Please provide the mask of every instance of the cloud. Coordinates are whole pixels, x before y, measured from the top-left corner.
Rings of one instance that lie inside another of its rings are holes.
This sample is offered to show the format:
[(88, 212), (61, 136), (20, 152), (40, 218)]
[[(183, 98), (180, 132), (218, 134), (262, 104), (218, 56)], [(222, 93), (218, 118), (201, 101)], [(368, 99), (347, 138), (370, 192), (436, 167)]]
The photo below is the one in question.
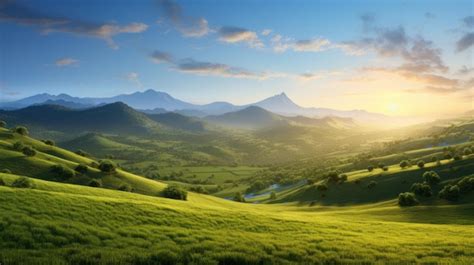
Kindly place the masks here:
[(224, 64), (217, 63), (205, 62), (196, 61), (192, 59), (185, 59), (174, 66), (178, 71), (195, 74), (202, 75), (208, 75), (226, 77), (236, 78), (253, 79), (267, 79), (269, 76), (264, 73), (260, 73), (254, 72), (241, 68), (234, 67)]
[(474, 67), (468, 67), (465, 65), (463, 65), (457, 73), (461, 75), (471, 74), (469, 73), (474, 72)]
[(264, 46), (262, 42), (258, 37), (257, 33), (243, 28), (235, 27), (223, 27), (218, 30), (219, 40), (221, 41), (229, 43), (237, 43), (242, 42), (247, 44), (251, 47), (257, 48), (261, 48)]
[(362, 15), (361, 14), (360, 18), (363, 23), (363, 28), (365, 32), (372, 30), (375, 20), (375, 14), (371, 13), (366, 13)]
[(198, 18), (184, 15), (181, 6), (173, 0), (159, 0), (158, 2), (161, 9), (166, 19), (168, 19), (179, 32), (186, 37), (201, 37), (207, 35), (210, 31), (209, 25), (207, 20), (203, 18)]
[(341, 72), (335, 71), (321, 71), (317, 72), (308, 72), (300, 74), (296, 76), (297, 78), (303, 81), (310, 81), (317, 80), (330, 77), (330, 76), (337, 75), (341, 74)]
[(135, 72), (130, 72), (126, 74), (125, 77), (128, 81), (134, 84), (138, 87), (140, 88), (144, 86), (143, 85), (140, 80), (139, 78), (139, 74)]
[(69, 33), (81, 36), (95, 37), (106, 41), (111, 48), (117, 49), (118, 45), (113, 40), (114, 36), (125, 33), (139, 33), (147, 30), (148, 26), (147, 24), (134, 22), (127, 25), (122, 26), (112, 23), (98, 24), (75, 20), (67, 18), (55, 17), (42, 14), (11, 1), (3, 1), (0, 5), (0, 21), (15, 23), (21, 25), (38, 27), (43, 34), (47, 34), (55, 32)]
[(153, 62), (158, 63), (170, 63), (174, 61), (173, 57), (171, 54), (164, 52), (156, 50), (150, 56)]
[(295, 51), (304, 52), (317, 52), (322, 51), (328, 48), (331, 43), (328, 39), (322, 38), (314, 38), (316, 39), (304, 40), (300, 40), (295, 42), (292, 46)]
[(469, 28), (473, 28), (474, 26), (474, 16), (468, 16), (462, 19), (463, 25)]
[(469, 32), (471, 33), (467, 33), (460, 38), (456, 43), (456, 50), (457, 52), (461, 52), (468, 49), (469, 48), (474, 45), (474, 32)]
[(260, 33), (264, 36), (267, 36), (271, 34), (272, 32), (272, 30), (270, 29), (265, 29)]
[(60, 58), (55, 61), (55, 65), (59, 67), (62, 67), (76, 65), (80, 62), (78, 60), (71, 58)]

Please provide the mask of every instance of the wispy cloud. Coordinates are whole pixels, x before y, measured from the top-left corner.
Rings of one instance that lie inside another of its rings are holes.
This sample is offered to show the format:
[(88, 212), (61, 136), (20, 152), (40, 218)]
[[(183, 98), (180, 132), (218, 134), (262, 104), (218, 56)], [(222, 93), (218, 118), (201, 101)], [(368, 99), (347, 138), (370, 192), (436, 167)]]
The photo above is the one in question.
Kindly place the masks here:
[(261, 33), (261, 35), (265, 36), (269, 36), (272, 32), (272, 30), (270, 29), (264, 29)]
[(207, 35), (210, 31), (209, 25), (207, 20), (201, 17), (195, 17), (184, 15), (182, 9), (179, 4), (172, 0), (159, 0), (158, 2), (161, 9), (166, 19), (168, 19), (179, 32), (183, 35), (187, 37), (201, 37)]
[(298, 52), (320, 52), (331, 48), (331, 43), (328, 39), (320, 37), (316, 38), (299, 40), (295, 40), (288, 37), (284, 37), (280, 34), (276, 34), (271, 40), (272, 45), (274, 51), (279, 52), (284, 52), (288, 50), (292, 50)]
[(14, 23), (21, 25), (38, 27), (43, 34), (48, 34), (54, 32), (59, 32), (98, 38), (106, 41), (111, 48), (117, 49), (118, 45), (114, 42), (113, 37), (123, 33), (139, 33), (147, 30), (148, 26), (147, 24), (134, 22), (127, 25), (122, 26), (112, 23), (98, 24), (76, 20), (68, 18), (56, 17), (40, 13), (16, 3), (12, 1), (2, 1), (0, 5), (0, 21)]
[(469, 32), (471, 33), (467, 33), (460, 38), (456, 43), (456, 50), (457, 52), (461, 52), (468, 49), (469, 48), (474, 45), (474, 32)]
[(474, 72), (474, 67), (469, 67), (465, 65), (463, 65), (458, 71), (457, 73), (461, 75), (466, 75), (471, 73)]
[(158, 63), (170, 63), (174, 61), (173, 57), (171, 54), (164, 52), (156, 50), (157, 51), (152, 52), (150, 56), (153, 62)]
[(79, 63), (79, 60), (78, 60), (71, 58), (60, 58), (55, 61), (55, 65), (59, 67), (71, 66), (76, 65)]
[(256, 32), (248, 30), (243, 28), (225, 26), (227, 27), (221, 27), (218, 32), (219, 40), (224, 42), (231, 43), (245, 43), (251, 47), (256, 48), (262, 48), (264, 45), (262, 41), (259, 38)]
[(125, 75), (126, 80), (127, 80), (132, 83), (136, 86), (140, 88), (144, 87), (140, 80), (139, 75), (137, 72), (130, 72)]

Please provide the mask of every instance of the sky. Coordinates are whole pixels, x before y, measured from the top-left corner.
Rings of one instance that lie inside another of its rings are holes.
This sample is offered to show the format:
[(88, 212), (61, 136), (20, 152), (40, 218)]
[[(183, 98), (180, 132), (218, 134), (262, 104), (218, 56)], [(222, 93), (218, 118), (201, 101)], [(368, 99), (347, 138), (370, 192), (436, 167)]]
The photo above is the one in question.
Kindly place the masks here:
[(343, 110), (360, 109), (396, 116), (440, 117), (462, 113), (474, 109), (474, 67), (473, 63), (474, 29), (474, 1), (444, 0), (371, 1), (263, 0), (195, 0), (191, 1), (155, 0), (126, 1), (122, 0), (55, 0), (27, 1), (0, 0), (0, 101), (8, 101), (40, 93), (60, 94), (65, 93), (75, 96), (102, 97), (152, 89), (166, 92), (177, 98), (195, 103), (226, 101), (236, 104), (246, 104), (284, 92), (299, 105), (307, 107), (325, 107)]

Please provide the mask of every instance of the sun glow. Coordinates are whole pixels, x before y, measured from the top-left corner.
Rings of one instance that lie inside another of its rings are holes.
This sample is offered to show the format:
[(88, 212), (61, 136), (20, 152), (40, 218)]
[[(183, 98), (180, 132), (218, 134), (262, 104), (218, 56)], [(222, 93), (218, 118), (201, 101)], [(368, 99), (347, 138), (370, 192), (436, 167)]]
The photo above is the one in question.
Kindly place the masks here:
[(400, 109), (400, 105), (396, 103), (390, 102), (392, 103), (389, 103), (386, 107), (387, 111), (392, 114), (394, 114), (398, 113)]

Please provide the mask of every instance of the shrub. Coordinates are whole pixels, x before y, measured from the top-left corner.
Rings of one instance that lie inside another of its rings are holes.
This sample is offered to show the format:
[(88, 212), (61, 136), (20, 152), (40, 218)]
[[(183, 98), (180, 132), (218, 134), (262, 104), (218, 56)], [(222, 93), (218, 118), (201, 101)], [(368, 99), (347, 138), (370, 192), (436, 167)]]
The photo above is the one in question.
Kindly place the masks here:
[(98, 165), (99, 170), (100, 170), (105, 173), (110, 173), (115, 172), (116, 166), (112, 161), (108, 160), (101, 160), (99, 166)]
[(75, 176), (75, 172), (71, 169), (67, 167), (60, 164), (55, 165), (51, 166), (50, 171), (52, 173), (55, 175), (56, 179), (63, 180), (67, 180)]
[(91, 187), (102, 187), (102, 184), (99, 180), (93, 179), (87, 184)]
[(246, 201), (244, 196), (241, 194), (243, 193), (237, 192), (234, 196), (233, 200), (237, 202), (244, 202)]
[(417, 162), (417, 166), (420, 168), (424, 168), (425, 164), (426, 163), (422, 160), (420, 160)]
[(13, 187), (20, 188), (31, 188), (33, 187), (33, 183), (32, 182), (29, 178), (25, 177), (20, 177), (13, 181), (13, 182), (11, 186)]
[(462, 155), (457, 154), (452, 158), (456, 161), (462, 160)]
[(84, 174), (88, 172), (88, 166), (85, 164), (80, 164), (75, 167), (75, 171), (79, 173)]
[(418, 202), (414, 194), (410, 192), (406, 192), (404, 193), (400, 193), (398, 197), (398, 204), (403, 207), (409, 206), (413, 206), (418, 204)]
[(162, 192), (164, 197), (172, 199), (183, 200), (187, 200), (187, 191), (180, 187), (176, 185), (168, 185)]
[(205, 188), (200, 185), (196, 186), (192, 186), (191, 188), (189, 188), (190, 191), (203, 194), (207, 194), (209, 193)]
[(3, 169), (1, 170), (0, 171), (2, 173), (11, 174), (12, 173), (11, 170), (7, 169)]
[(439, 193), (439, 197), (450, 201), (457, 201), (459, 198), (460, 194), (460, 190), (459, 186), (455, 185), (447, 185), (443, 187), (443, 188)]
[(474, 191), (474, 177), (472, 177), (468, 176), (463, 178), (456, 184), (459, 186), (461, 194), (462, 193), (467, 193), (473, 191)]
[(388, 171), (389, 167), (388, 169), (388, 166), (384, 166), (382, 169), (384, 170), (382, 171)]
[(370, 172), (372, 172), (374, 168), (372, 165), (371, 165), (367, 167), (367, 170)]
[(27, 156), (31, 157), (36, 155), (37, 153), (35, 149), (33, 147), (29, 146), (25, 146), (22, 150), (22, 153)]
[(402, 169), (408, 167), (409, 166), (409, 162), (406, 160), (404, 160), (399, 163), (401, 164), (399, 164)]
[(7, 125), (7, 123), (5, 121), (1, 120), (0, 121), (0, 126), (1, 128), (5, 128)]
[(317, 185), (317, 190), (320, 191), (326, 191), (328, 190), (328, 186), (327, 185), (323, 183), (324, 184), (321, 184)]
[(378, 166), (381, 170), (382, 169), (385, 167), (385, 164), (383, 163), (379, 163)]
[(79, 155), (85, 157), (90, 157), (90, 155), (86, 152), (80, 149), (75, 152), (78, 156)]
[(446, 159), (452, 159), (453, 155), (452, 157), (452, 154), (449, 152), (445, 154), (444, 157)]
[(6, 186), (6, 184), (2, 178), (0, 178), (0, 186)]
[(417, 195), (427, 197), (431, 197), (432, 195), (432, 190), (430, 186), (426, 183), (414, 183), (411, 187), (411, 191)]
[(328, 173), (328, 177), (327, 178), (329, 182), (334, 182), (334, 183), (339, 181), (339, 176), (337, 172), (333, 171)]
[(472, 154), (472, 149), (468, 147), (466, 147), (463, 152), (465, 154), (463, 155), (468, 155)]
[(424, 181), (431, 185), (435, 185), (439, 183), (441, 180), (441, 179), (437, 173), (433, 171), (428, 171), (424, 173), (422, 177), (423, 177)]
[(15, 150), (18, 151), (22, 151), (25, 146), (22, 142), (18, 141), (14, 143), (12, 147), (14, 151)]
[(270, 193), (270, 198), (271, 200), (275, 200), (277, 197), (276, 193), (273, 191)]
[(346, 174), (343, 174), (339, 175), (339, 183), (341, 183), (341, 184), (345, 182), (346, 180), (347, 182), (348, 176)]
[(55, 146), (55, 142), (53, 140), (45, 139), (47, 140), (42, 140), (43, 143), (47, 145), (54, 146)]
[(14, 132), (21, 135), (25, 136), (29, 135), (29, 132), (27, 128), (23, 126), (18, 126), (14, 128), (13, 131)]
[(126, 184), (123, 184), (117, 189), (121, 191), (131, 192), (133, 189), (130, 185)]
[(366, 186), (370, 189), (373, 189), (377, 184), (377, 182), (376, 181), (372, 181)]

